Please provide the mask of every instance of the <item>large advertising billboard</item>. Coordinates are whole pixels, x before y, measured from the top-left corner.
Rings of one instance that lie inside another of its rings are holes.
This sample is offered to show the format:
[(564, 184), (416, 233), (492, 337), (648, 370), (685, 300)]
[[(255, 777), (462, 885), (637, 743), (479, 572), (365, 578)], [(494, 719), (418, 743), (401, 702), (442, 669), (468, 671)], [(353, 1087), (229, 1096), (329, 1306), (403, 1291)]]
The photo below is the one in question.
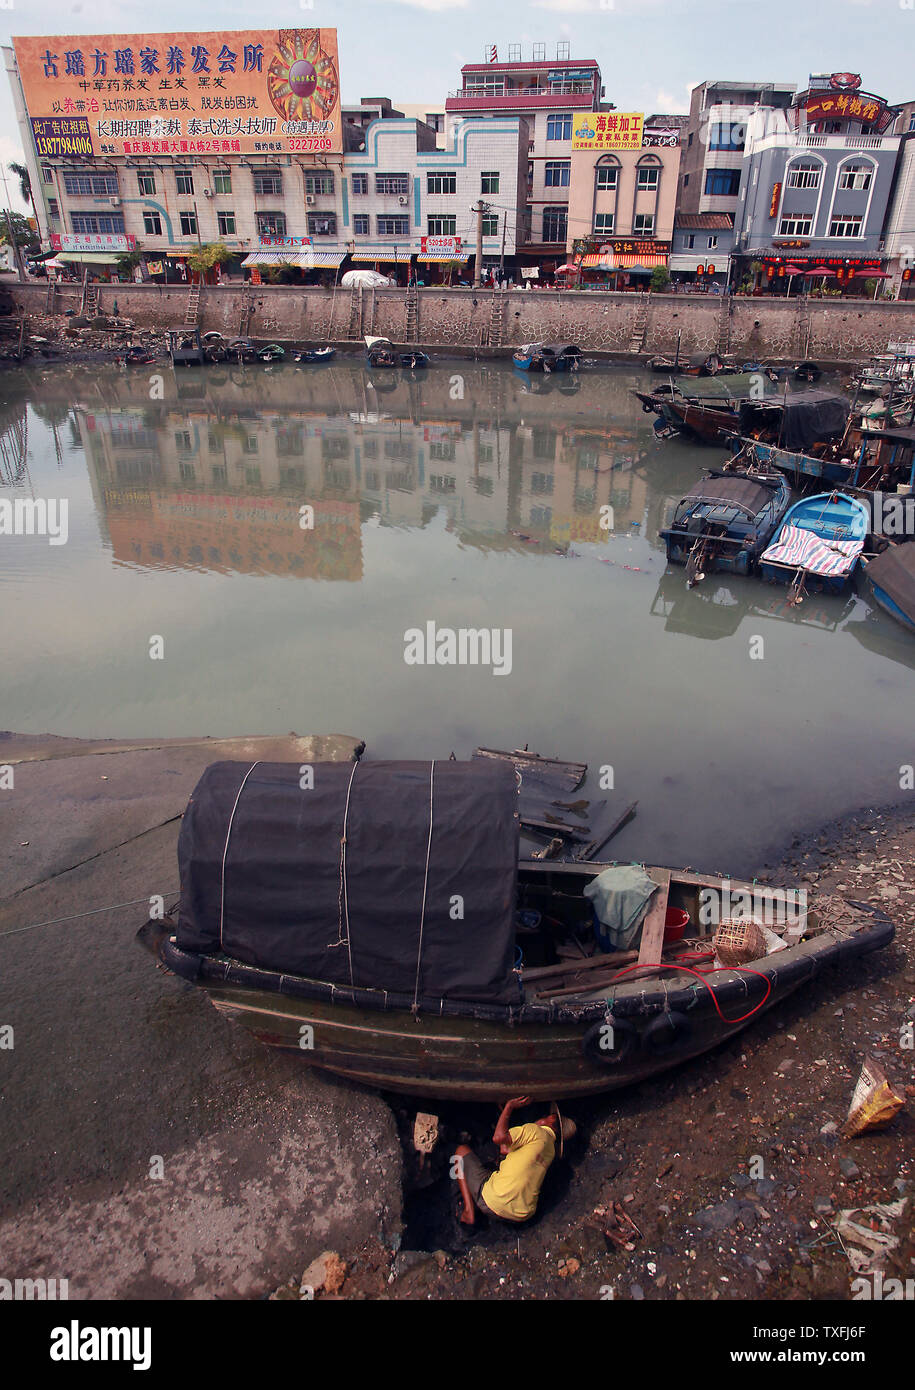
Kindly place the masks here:
[(610, 112), (606, 113), (585, 113), (574, 117), (572, 150), (628, 150), (641, 148), (643, 139), (643, 112)]
[(335, 29), (316, 28), (269, 31), (13, 38), (26, 104), (40, 155), (52, 156), (342, 153), (339, 70)]

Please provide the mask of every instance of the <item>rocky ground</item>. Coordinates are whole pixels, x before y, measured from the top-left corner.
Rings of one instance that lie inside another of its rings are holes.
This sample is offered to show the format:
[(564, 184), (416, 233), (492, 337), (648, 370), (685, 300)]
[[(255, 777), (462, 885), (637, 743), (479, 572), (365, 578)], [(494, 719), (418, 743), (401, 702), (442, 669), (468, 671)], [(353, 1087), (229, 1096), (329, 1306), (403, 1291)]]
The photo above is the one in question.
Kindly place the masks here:
[[(399, 1237), (340, 1251), (322, 1292), (323, 1265), (304, 1272), (315, 1297), (414, 1299), (850, 1299), (855, 1272), (833, 1227), (842, 1209), (906, 1202), (888, 1222), (901, 1244), (885, 1262), (884, 1275), (915, 1280), (915, 1072), (905, 1024), (915, 1018), (915, 810), (867, 812), (791, 846), (781, 863), (766, 867), (760, 877), (880, 903), (897, 922), (894, 945), (799, 992), (720, 1050), (630, 1092), (571, 1107), (581, 1131), (565, 1162), (550, 1171), (537, 1218), (526, 1227), (482, 1226), (469, 1237), (453, 1218), (453, 1191), (445, 1173), (446, 1158), (463, 1130), (480, 1143), (496, 1117), (490, 1110), (438, 1107), (444, 1134), (429, 1171), (420, 1173), (409, 1143), (415, 1109), (392, 1097), (407, 1157), (405, 1223)], [(908, 1102), (888, 1129), (846, 1141), (838, 1136), (865, 1053), (877, 1059)], [(641, 1232), (629, 1251), (608, 1241), (593, 1209), (619, 1201)], [(279, 1297), (299, 1297), (300, 1273), (295, 1270)]]

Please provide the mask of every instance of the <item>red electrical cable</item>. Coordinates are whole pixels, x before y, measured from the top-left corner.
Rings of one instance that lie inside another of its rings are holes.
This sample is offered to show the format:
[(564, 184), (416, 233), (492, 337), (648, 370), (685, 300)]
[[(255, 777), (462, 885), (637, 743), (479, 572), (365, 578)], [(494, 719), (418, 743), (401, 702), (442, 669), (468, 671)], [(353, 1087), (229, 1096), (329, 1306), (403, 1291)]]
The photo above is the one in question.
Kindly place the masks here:
[(766, 993), (756, 1006), (747, 1013), (737, 1018), (726, 1018), (722, 1013), (715, 995), (714, 991), (702, 972), (686, 966), (661, 962), (646, 962), (626, 967), (611, 978), (610, 984), (635, 970), (650, 969), (663, 969), (680, 970), (695, 976), (702, 982), (709, 991), (713, 1005), (720, 1019), (726, 1023), (736, 1023), (747, 1020), (764, 1005), (772, 990), (771, 981), (762, 972), (746, 967), (724, 967), (740, 973), (752, 973), (766, 982)]

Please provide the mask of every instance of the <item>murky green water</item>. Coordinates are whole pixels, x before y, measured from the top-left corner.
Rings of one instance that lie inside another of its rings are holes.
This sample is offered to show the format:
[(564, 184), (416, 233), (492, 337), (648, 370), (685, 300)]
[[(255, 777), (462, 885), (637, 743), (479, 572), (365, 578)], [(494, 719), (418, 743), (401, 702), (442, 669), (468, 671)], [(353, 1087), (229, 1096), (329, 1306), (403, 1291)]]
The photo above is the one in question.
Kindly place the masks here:
[[(761, 861), (766, 847), (845, 810), (899, 797), (899, 766), (914, 760), (915, 641), (860, 596), (811, 599), (789, 612), (782, 592), (752, 580), (713, 578), (687, 593), (682, 570), (667, 571), (657, 532), (671, 506), (719, 452), (653, 440), (651, 421), (629, 391), (644, 379), (636, 372), (583, 372), (576, 381), (527, 379), (505, 366), (442, 365), (423, 375), (369, 373), (358, 363), (322, 367), (213, 368), (150, 380), (148, 369), (31, 369), (2, 382), (0, 497), (60, 497), (69, 503), (69, 541), (56, 547), (40, 536), (0, 537), (1, 724), (17, 731), (106, 736), (342, 731), (363, 735), (373, 756), (467, 756), (475, 745), (519, 746), (612, 767), (615, 803), (639, 802), (638, 818), (615, 840), (614, 854), (737, 871)], [(410, 665), (404, 661), (406, 629), (511, 628), (511, 672), (501, 676), (482, 666)], [(601, 506), (613, 507), (613, 531), (600, 528)], [(314, 529), (301, 528), (301, 506), (314, 508)], [(164, 640), (164, 660), (149, 658), (154, 636)], [(754, 637), (763, 637), (763, 659), (750, 658)]]

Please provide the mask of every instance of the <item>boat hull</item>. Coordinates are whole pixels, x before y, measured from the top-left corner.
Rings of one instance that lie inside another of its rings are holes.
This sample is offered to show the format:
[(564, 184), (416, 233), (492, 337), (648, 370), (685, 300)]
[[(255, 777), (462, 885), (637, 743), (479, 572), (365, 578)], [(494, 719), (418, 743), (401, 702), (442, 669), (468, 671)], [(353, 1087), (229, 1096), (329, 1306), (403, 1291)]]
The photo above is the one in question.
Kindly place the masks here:
[(888, 593), (867, 576), (868, 580), (868, 585), (875, 601), (879, 606), (899, 623), (909, 631), (915, 633), (915, 617), (908, 614), (890, 597)]

